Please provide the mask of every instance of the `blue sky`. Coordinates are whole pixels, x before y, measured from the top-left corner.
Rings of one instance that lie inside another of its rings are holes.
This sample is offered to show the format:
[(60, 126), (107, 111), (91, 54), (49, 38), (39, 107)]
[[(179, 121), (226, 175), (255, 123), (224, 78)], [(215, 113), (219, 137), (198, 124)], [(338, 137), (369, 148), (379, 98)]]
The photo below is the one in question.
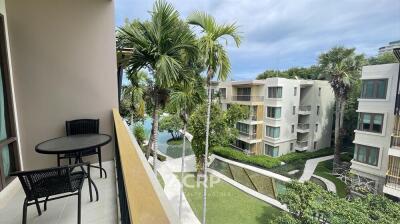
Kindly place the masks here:
[[(231, 78), (237, 80), (254, 79), (258, 74), (267, 69), (286, 69), (292, 67), (302, 67), (315, 64), (318, 55), (334, 46), (356, 47), (358, 53), (364, 53), (368, 56), (377, 54), (377, 49), (391, 41), (400, 40), (400, 0), (169, 0), (181, 14), (182, 18), (186, 18), (190, 13), (196, 10), (205, 11), (214, 16), (219, 23), (225, 23), (235, 22), (240, 26), (240, 30), (243, 37), (243, 42), (239, 49), (231, 45), (227, 46), (232, 66)], [(126, 18), (143, 20), (149, 18), (148, 12), (152, 9), (153, 0), (116, 0), (116, 26), (122, 25)]]

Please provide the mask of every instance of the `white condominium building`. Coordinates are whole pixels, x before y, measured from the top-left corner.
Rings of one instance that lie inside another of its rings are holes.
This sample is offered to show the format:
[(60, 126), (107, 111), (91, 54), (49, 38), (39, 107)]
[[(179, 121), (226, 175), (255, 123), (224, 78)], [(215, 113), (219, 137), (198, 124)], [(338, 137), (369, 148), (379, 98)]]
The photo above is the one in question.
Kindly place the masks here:
[[(351, 166), (352, 172), (369, 180), (378, 192), (383, 192), (393, 196), (400, 197), (400, 129), (399, 110), (395, 108), (399, 106), (399, 63), (378, 65), (364, 66), (362, 70), (362, 81), (361, 94), (358, 107), (359, 118), (358, 127), (355, 131), (355, 151)], [(398, 102), (396, 105), (396, 97)]]
[(299, 151), (312, 151), (331, 146), (332, 123), (334, 102), (334, 94), (330, 84), (326, 81), (314, 80), (303, 80), (279, 78), (269, 78), (264, 80), (240, 81), (231, 81), (219, 83), (219, 89), (222, 108), (226, 109), (232, 104), (248, 105), (250, 110), (250, 115), (248, 119), (239, 121), (236, 126), (239, 131), (239, 136), (236, 141), (235, 147), (250, 153), (259, 155), (262, 154), (276, 157), (290, 152)]

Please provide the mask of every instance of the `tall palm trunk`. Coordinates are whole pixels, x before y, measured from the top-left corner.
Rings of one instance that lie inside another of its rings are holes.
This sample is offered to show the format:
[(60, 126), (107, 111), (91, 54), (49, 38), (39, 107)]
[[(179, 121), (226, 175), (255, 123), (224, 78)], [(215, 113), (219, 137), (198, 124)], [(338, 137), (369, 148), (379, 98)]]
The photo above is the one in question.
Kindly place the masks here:
[[(207, 188), (207, 169), (208, 157), (209, 137), (210, 116), (211, 108), (211, 86), (210, 84), (211, 80), (210, 75), (209, 75), (207, 80), (208, 97), (207, 108), (207, 113), (206, 132), (205, 152), (204, 157), (204, 176), (203, 195), (203, 210), (202, 223), (205, 224), (206, 222), (206, 208)], [(212, 72), (209, 69), (209, 74)]]
[(334, 145), (335, 143), (334, 158), (334, 164), (339, 164), (340, 160), (340, 135), (340, 116), (341, 108), (341, 99), (340, 97), (336, 97), (336, 101), (335, 116), (335, 137), (334, 135), (335, 140)]
[(148, 145), (146, 153), (146, 159), (149, 159), (151, 152), (153, 148), (152, 149), (154, 138), (154, 127), (152, 124), (152, 126), (149, 139)]
[(184, 166), (186, 145), (186, 137), (187, 123), (186, 119), (187, 115), (185, 112), (184, 128), (183, 129), (183, 145), (181, 159), (181, 185), (179, 203), (179, 219), (181, 223), (182, 209), (183, 191), (183, 182)]
[(157, 156), (158, 144), (157, 145), (158, 138), (158, 133), (159, 115), (159, 104), (157, 94), (155, 94), (154, 98), (154, 102), (153, 121), (153, 141), (152, 145), (153, 149), (153, 170), (155, 174), (156, 176), (157, 174)]

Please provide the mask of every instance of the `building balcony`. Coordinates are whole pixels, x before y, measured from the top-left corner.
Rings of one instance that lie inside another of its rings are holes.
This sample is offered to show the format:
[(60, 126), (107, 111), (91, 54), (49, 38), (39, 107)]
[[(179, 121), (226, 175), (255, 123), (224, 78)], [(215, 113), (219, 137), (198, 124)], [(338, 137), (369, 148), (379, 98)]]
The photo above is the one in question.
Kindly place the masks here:
[(304, 133), (306, 133), (310, 131), (310, 124), (306, 123), (299, 123), (297, 126), (297, 132)]
[(390, 148), (400, 150), (400, 135), (394, 135), (394, 133), (391, 137), (391, 144)]
[(393, 156), (389, 156), (389, 161), (388, 170), (386, 174), (386, 181), (383, 190), (384, 193), (400, 198), (400, 157)]
[(306, 151), (308, 148), (308, 141), (302, 141), (300, 140), (296, 142), (295, 149), (297, 151)]
[(299, 108), (299, 112), (297, 112), (301, 115), (307, 115), (311, 114), (311, 105), (300, 105)]
[(253, 102), (263, 102), (264, 100), (264, 96), (259, 96), (243, 95), (236, 95), (232, 96), (232, 101), (236, 101)]

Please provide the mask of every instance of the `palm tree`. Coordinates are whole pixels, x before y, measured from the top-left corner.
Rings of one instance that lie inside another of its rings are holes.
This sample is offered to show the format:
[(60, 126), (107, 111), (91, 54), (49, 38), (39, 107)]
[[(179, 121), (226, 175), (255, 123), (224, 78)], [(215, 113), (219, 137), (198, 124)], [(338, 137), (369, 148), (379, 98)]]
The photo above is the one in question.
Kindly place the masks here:
[(335, 141), (334, 164), (340, 164), (340, 155), (342, 144), (342, 139), (344, 131), (343, 126), (344, 112), (346, 105), (346, 100), (348, 99), (348, 95), (350, 91), (351, 84), (360, 77), (360, 70), (364, 60), (364, 55), (355, 55), (355, 48), (334, 47), (329, 52), (321, 54), (319, 57), (319, 65), (322, 70), (321, 77), (328, 79), (330, 84), (334, 91), (336, 103), (335, 114)]
[(223, 41), (225, 37), (232, 37), (237, 47), (239, 47), (241, 40), (241, 38), (238, 33), (238, 29), (235, 23), (231, 24), (225, 24), (221, 25), (217, 24), (214, 18), (206, 13), (199, 12), (195, 12), (189, 16), (187, 23), (200, 27), (203, 34), (198, 41), (200, 51), (203, 55), (205, 65), (207, 72), (206, 82), (208, 95), (207, 110), (206, 137), (204, 161), (204, 175), (203, 210), (202, 223), (206, 224), (206, 208), (207, 164), (209, 141), (210, 112), (211, 108), (211, 81), (217, 73), (217, 80), (226, 80), (226, 79), (230, 72), (231, 67), (229, 58), (224, 46), (220, 41)]
[(144, 98), (146, 87), (147, 73), (144, 71), (140, 71), (136, 73), (127, 73), (127, 79), (131, 82), (127, 85), (122, 87), (122, 99), (125, 100), (129, 111), (130, 120), (130, 124), (133, 125), (135, 119), (138, 120), (143, 119), (145, 114), (145, 102)]
[(186, 146), (186, 138), (187, 128), (189, 116), (196, 106), (202, 104), (204, 100), (205, 96), (205, 92), (202, 78), (198, 74), (194, 74), (194, 78), (191, 82), (187, 83), (182, 83), (176, 86), (170, 96), (170, 100), (169, 105), (171, 111), (179, 113), (180, 117), (183, 122), (183, 135), (184, 133), (183, 141), (183, 145), (181, 159), (181, 185), (179, 203), (179, 219), (181, 220), (182, 201), (183, 195), (183, 181), (184, 165), (184, 161)]
[(153, 122), (152, 124), (153, 134), (150, 140), (152, 146), (154, 162), (153, 167), (155, 174), (156, 172), (158, 129), (159, 115), (162, 105), (168, 98), (168, 88), (185, 78), (183, 71), (184, 63), (184, 58), (190, 58), (197, 55), (197, 47), (195, 41), (195, 36), (186, 23), (180, 20), (178, 12), (174, 9), (172, 5), (161, 0), (157, 0), (154, 4), (151, 14), (151, 18), (147, 21), (142, 22), (135, 20), (119, 28), (117, 35), (117, 41), (126, 49), (131, 49), (130, 55), (126, 58), (127, 70), (132, 73), (134, 73), (142, 69), (146, 69), (152, 77), (153, 84), (152, 97), (153, 110), (152, 112)]

